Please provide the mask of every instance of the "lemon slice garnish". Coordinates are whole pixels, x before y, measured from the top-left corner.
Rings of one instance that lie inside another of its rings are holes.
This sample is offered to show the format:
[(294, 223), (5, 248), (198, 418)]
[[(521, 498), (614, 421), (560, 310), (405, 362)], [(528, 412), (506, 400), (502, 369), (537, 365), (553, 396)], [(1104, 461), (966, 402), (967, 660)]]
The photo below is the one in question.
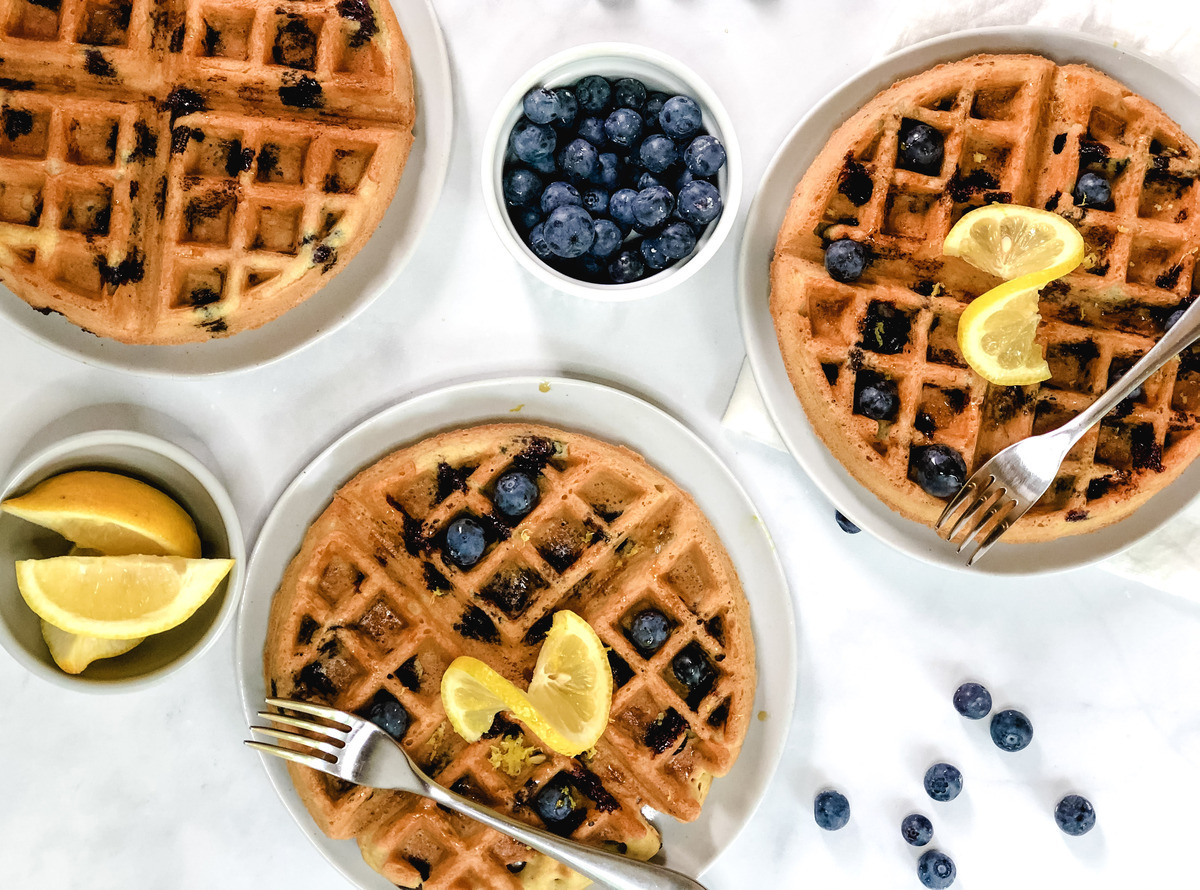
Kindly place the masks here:
[(976, 298), (964, 311), (959, 321), (958, 342), (965, 359), (976, 372), (993, 384), (1011, 386), (1032, 384), (1051, 377), (1050, 370), (1035, 336), (1040, 317), (1038, 311), (1039, 284), (1024, 284), (1024, 277), (997, 287)]
[(71, 674), (79, 674), (94, 661), (118, 656), (130, 651), (143, 641), (143, 637), (135, 637), (131, 639), (104, 639), (96, 637), (66, 632), (43, 620), (40, 623), (42, 636), (56, 664), (64, 671)]
[(977, 268), (1006, 280), (1011, 280), (1037, 272), (1041, 286), (1072, 271), (1082, 261), (1085, 251), (1084, 239), (1071, 223), (1055, 213), (1023, 206), (1004, 204), (991, 204), (968, 212), (952, 228), (944, 241), (943, 252), (949, 256), (960, 257)]
[(555, 752), (573, 757), (595, 746), (607, 725), (612, 696), (612, 677), (604, 646), (590, 625), (574, 612), (565, 610), (555, 613), (549, 633), (539, 653), (528, 692), (523, 692), (485, 663), (469, 656), (458, 657), (447, 669), (440, 684), (443, 705), (453, 728), (468, 742), (476, 741), (491, 727), (497, 713), (508, 710)]
[(32, 610), (53, 626), (67, 632), (106, 639), (134, 639), (173, 628), (188, 618), (209, 598), (232, 567), (234, 560), (131, 555), (90, 557), (67, 556), (48, 559), (16, 561), (18, 588)]

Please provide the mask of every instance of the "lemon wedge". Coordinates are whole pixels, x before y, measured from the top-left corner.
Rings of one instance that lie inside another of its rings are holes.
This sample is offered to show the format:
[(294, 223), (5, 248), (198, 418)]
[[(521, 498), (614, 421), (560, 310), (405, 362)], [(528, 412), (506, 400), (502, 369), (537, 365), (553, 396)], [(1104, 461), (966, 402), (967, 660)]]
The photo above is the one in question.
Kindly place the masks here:
[(539, 653), (528, 692), (523, 692), (485, 663), (469, 656), (458, 657), (447, 669), (442, 678), (441, 695), (446, 714), (456, 732), (469, 742), (476, 741), (490, 728), (497, 713), (508, 710), (548, 746), (564, 756), (575, 756), (593, 747), (607, 726), (612, 696), (612, 677), (604, 646), (590, 625), (574, 612), (565, 610), (555, 613), (549, 633)]
[(136, 479), (104, 471), (72, 471), (49, 478), (24, 495), (4, 501), (0, 506), (4, 511), (57, 532), (80, 547), (115, 556), (135, 554), (152, 555), (177, 555), (191, 558), (200, 557), (201, 547), (195, 524), (185, 510), (167, 495)]
[(95, 660), (115, 657), (127, 653), (143, 641), (143, 636), (130, 639), (106, 639), (65, 632), (42, 619), (41, 623), (41, 634), (56, 664), (64, 671), (71, 674), (79, 674)]
[(109, 640), (129, 640), (168, 630), (185, 621), (209, 598), (232, 567), (233, 559), (191, 559), (179, 557), (129, 555), (90, 557), (67, 556), (38, 560), (16, 561), (17, 586), (27, 603), (41, 618), (62, 631)]
[(1070, 272), (1082, 262), (1086, 250), (1083, 238), (1073, 224), (1055, 213), (1028, 207), (1008, 204), (991, 204), (968, 212), (952, 227), (943, 244), (943, 254), (961, 258), (977, 268), (1006, 280), (1010, 280), (1037, 273), (1039, 287)]
[(979, 374), (993, 384), (1011, 386), (1032, 384), (1048, 378), (1052, 375), (1035, 336), (1040, 317), (1038, 311), (1039, 285), (1025, 283), (1027, 279), (1023, 277), (992, 289), (974, 300), (964, 311), (959, 321), (958, 341), (965, 360)]

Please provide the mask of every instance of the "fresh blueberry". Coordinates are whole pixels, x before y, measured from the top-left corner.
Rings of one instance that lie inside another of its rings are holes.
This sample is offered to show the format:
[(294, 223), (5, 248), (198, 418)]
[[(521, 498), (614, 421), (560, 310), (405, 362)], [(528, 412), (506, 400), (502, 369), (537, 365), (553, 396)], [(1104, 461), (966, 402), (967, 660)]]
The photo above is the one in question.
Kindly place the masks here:
[(1075, 205), (1106, 209), (1111, 207), (1112, 192), (1110, 183), (1103, 177), (1097, 174), (1089, 172), (1079, 177), (1073, 193)]
[(1179, 322), (1188, 307), (1187, 306), (1183, 306), (1172, 311), (1164, 323), (1164, 332), (1169, 330)]
[(955, 880), (956, 870), (953, 860), (945, 854), (937, 850), (931, 850), (923, 853), (918, 862), (918, 877), (922, 884), (930, 890), (942, 890), (951, 886)]
[(576, 810), (577, 806), (571, 787), (565, 784), (552, 782), (542, 789), (534, 799), (534, 808), (543, 821), (549, 825), (555, 825), (569, 819)]
[(992, 718), (990, 726), (990, 734), (995, 744), (1003, 750), (1011, 752), (1022, 750), (1030, 744), (1033, 736), (1032, 724), (1024, 714), (1014, 709), (1006, 709), (995, 714)]
[(645, 85), (637, 79), (627, 77), (616, 80), (612, 87), (611, 100), (613, 105), (619, 108), (626, 108), (639, 111), (643, 108), (647, 98), (647, 91)]
[(510, 139), (510, 145), (513, 152), (520, 160), (529, 163), (542, 160), (552, 155), (556, 146), (556, 136), (554, 131), (547, 126), (535, 124), (521, 119), (513, 128)]
[(679, 153), (675, 144), (669, 137), (659, 134), (655, 134), (646, 138), (641, 144), (638, 150), (638, 158), (642, 166), (648, 171), (655, 173), (660, 173), (666, 170), (678, 161)]
[(632, 189), (620, 189), (610, 195), (608, 210), (610, 217), (619, 224), (627, 228), (632, 228), (636, 225), (636, 221), (633, 210), (633, 202), (638, 193)]
[(899, 133), (899, 149), (898, 166), (916, 172), (932, 175), (939, 174), (944, 156), (944, 141), (941, 133), (929, 125), (906, 118), (902, 123)]
[(582, 109), (590, 114), (594, 114), (606, 108), (609, 104), (612, 90), (611, 86), (606, 79), (598, 75), (589, 75), (579, 80), (575, 85), (575, 94), (579, 105)]
[(679, 260), (687, 257), (695, 250), (697, 239), (691, 227), (682, 222), (676, 222), (668, 225), (663, 229), (658, 238), (662, 252), (670, 260)]
[(528, 237), (528, 243), (535, 254), (542, 260), (547, 260), (554, 255), (544, 237), (544, 223), (538, 223), (531, 228)]
[(607, 191), (597, 188), (588, 189), (581, 193), (582, 201), (582, 205), (593, 217), (606, 214), (609, 200), (609, 195)]
[(632, 209), (637, 228), (644, 231), (662, 225), (670, 215), (674, 207), (674, 199), (669, 190), (660, 185), (650, 187), (639, 191), (632, 202)]
[(447, 554), (452, 562), (462, 568), (468, 568), (478, 562), (484, 553), (486, 542), (484, 531), (479, 522), (470, 517), (464, 516), (456, 519), (447, 526), (445, 538)]
[(581, 122), (578, 128), (578, 135), (598, 148), (604, 147), (607, 142), (607, 136), (605, 128), (605, 120), (597, 117), (588, 117)]
[(672, 97), (664, 103), (659, 114), (659, 120), (663, 133), (676, 140), (688, 139), (699, 131), (701, 124), (701, 108), (692, 98), (680, 95)]
[(616, 154), (608, 152), (598, 154), (598, 163), (597, 168), (590, 180), (593, 184), (600, 186), (609, 191), (616, 189), (619, 181), (619, 161)]
[(670, 265), (671, 261), (664, 253), (659, 239), (647, 237), (642, 240), (640, 248), (647, 267), (654, 271), (660, 271)]
[(883, 377), (874, 377), (859, 387), (855, 395), (855, 412), (875, 421), (893, 421), (897, 415), (900, 402), (897, 388), (895, 382)]
[(887, 355), (894, 355), (902, 352), (909, 341), (912, 325), (912, 318), (903, 310), (890, 303), (874, 300), (868, 304), (867, 312), (859, 327), (862, 334), (861, 346), (877, 353)]
[(1091, 803), (1085, 798), (1076, 794), (1068, 794), (1057, 804), (1054, 814), (1055, 821), (1063, 832), (1072, 836), (1079, 836), (1085, 834), (1094, 827), (1096, 819), (1095, 811)]
[(580, 256), (588, 251), (594, 240), (593, 218), (581, 206), (565, 205), (555, 209), (548, 214), (544, 225), (544, 237), (552, 252), (557, 256), (569, 259)]
[(688, 145), (683, 154), (683, 158), (687, 167), (696, 177), (708, 177), (717, 173), (726, 161), (726, 153), (722, 144), (715, 136), (705, 134), (697, 137)]
[(918, 485), (927, 493), (936, 498), (947, 498), (957, 493), (964, 483), (967, 475), (965, 462), (958, 451), (940, 444), (920, 446), (912, 449), (912, 466)]
[(830, 243), (826, 249), (824, 260), (825, 269), (836, 282), (851, 282), (856, 280), (864, 273), (869, 257), (869, 250), (864, 244), (849, 238), (843, 238)]
[(656, 186), (663, 186), (664, 184), (659, 178), (648, 172), (644, 172), (638, 177), (635, 188), (639, 191)]
[(570, 176), (577, 181), (586, 180), (593, 176), (598, 167), (598, 152), (595, 146), (584, 139), (575, 139), (565, 147), (561, 163), (562, 169)]
[(603, 259), (594, 255), (589, 248), (589, 251), (576, 259), (569, 261), (570, 265), (565, 270), (568, 274), (577, 279), (599, 283), (608, 283), (605, 275), (606, 267)]
[(608, 139), (612, 144), (626, 149), (636, 144), (641, 135), (643, 127), (643, 119), (638, 112), (629, 108), (618, 108), (607, 117), (604, 123), (605, 132)]
[(529, 162), (530, 167), (537, 172), (544, 175), (558, 173), (558, 166), (552, 154), (548, 154), (545, 156)]
[(633, 282), (645, 277), (646, 269), (640, 250), (629, 248), (625, 248), (620, 251), (608, 266), (609, 273), (614, 283), (621, 284)]
[(526, 94), (522, 103), (525, 117), (536, 124), (549, 124), (561, 115), (562, 109), (561, 101), (555, 91), (542, 87), (535, 87)]
[(659, 116), (663, 106), (670, 96), (666, 93), (654, 91), (647, 94), (646, 102), (643, 108), (643, 112), (648, 130), (656, 129), (659, 125)]
[(571, 127), (574, 123), (578, 113), (579, 105), (574, 93), (570, 88), (560, 88), (555, 90), (555, 94), (559, 101), (559, 110), (556, 119), (552, 122), (554, 126), (565, 129)]
[(671, 629), (671, 623), (662, 612), (655, 609), (645, 609), (637, 614), (632, 620), (627, 635), (633, 644), (643, 655), (647, 657), (657, 651), (668, 639)]
[(521, 207), (510, 209), (510, 217), (515, 225), (521, 232), (527, 232), (542, 221), (543, 217), (539, 210), (535, 207)]
[(702, 653), (695, 643), (680, 651), (672, 660), (672, 671), (676, 679), (690, 690), (700, 689), (710, 684), (714, 677), (714, 670)]
[(497, 480), (493, 495), (493, 502), (499, 511), (510, 518), (518, 519), (527, 515), (538, 501), (539, 491), (537, 484), (530, 476), (522, 472), (514, 470), (505, 473)]
[(703, 180), (695, 180), (680, 187), (678, 202), (679, 214), (683, 220), (694, 226), (703, 227), (717, 218), (722, 212), (723, 204), (719, 191), (714, 185)]
[(924, 846), (932, 839), (933, 829), (931, 821), (923, 815), (916, 813), (906, 815), (901, 824), (901, 833), (906, 842), (914, 846)]
[(619, 226), (611, 220), (602, 218), (594, 220), (594, 240), (589, 252), (594, 256), (603, 259), (610, 257), (620, 246), (623, 239), (623, 234)]
[(860, 532), (860, 528), (839, 511), (835, 511), (835, 520), (841, 529), (848, 534), (856, 534)]
[(924, 776), (924, 786), (926, 791), (933, 800), (943, 802), (951, 801), (957, 797), (962, 790), (963, 780), (961, 772), (952, 765), (944, 762), (931, 765)]
[(844, 794), (835, 790), (826, 790), (817, 794), (814, 799), (814, 817), (817, 824), (820, 828), (831, 831), (843, 828), (848, 822), (850, 818), (850, 808), (848, 800)]
[(410, 715), (401, 703), (392, 695), (386, 691), (379, 691), (371, 702), (359, 715), (378, 726), (398, 741), (402, 740), (408, 728), (410, 720)]
[(982, 719), (990, 712), (992, 705), (992, 698), (989, 691), (980, 684), (971, 682), (961, 684), (953, 695), (953, 703), (955, 708), (962, 716), (975, 720)]
[(540, 204), (543, 214), (548, 214), (559, 207), (569, 205), (582, 206), (583, 202), (582, 197), (577, 189), (569, 183), (561, 181), (549, 183), (544, 190), (540, 200)]
[(533, 202), (541, 192), (543, 187), (541, 178), (533, 171), (523, 168), (515, 168), (506, 172), (503, 177), (503, 193), (507, 204), (513, 207), (524, 206)]

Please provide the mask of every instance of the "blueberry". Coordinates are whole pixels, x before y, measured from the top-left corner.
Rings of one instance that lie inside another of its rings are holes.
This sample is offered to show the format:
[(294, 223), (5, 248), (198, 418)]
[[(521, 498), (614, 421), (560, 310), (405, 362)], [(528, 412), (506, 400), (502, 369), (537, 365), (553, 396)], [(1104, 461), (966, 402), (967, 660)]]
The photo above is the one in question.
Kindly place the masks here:
[(671, 629), (671, 623), (662, 612), (655, 609), (645, 609), (637, 614), (632, 620), (627, 635), (633, 644), (643, 655), (647, 657), (657, 651), (668, 639)]
[(848, 800), (843, 793), (833, 790), (826, 790), (817, 794), (814, 799), (814, 817), (817, 825), (823, 829), (831, 831), (841, 829), (848, 823), (850, 816), (850, 808)]
[(940, 172), (944, 153), (943, 136), (939, 131), (928, 125), (911, 119), (904, 119), (899, 132), (899, 149), (898, 166), (916, 172), (932, 175), (936, 175)]
[(679, 158), (679, 152), (675, 144), (669, 137), (659, 134), (655, 134), (646, 138), (641, 144), (638, 150), (638, 158), (642, 166), (647, 170), (654, 173), (661, 173), (677, 162)]
[(619, 179), (619, 162), (616, 154), (610, 152), (598, 154), (598, 160), (597, 169), (589, 181), (594, 184), (602, 187), (609, 191), (613, 190), (617, 187)]
[(528, 475), (519, 471), (509, 471), (500, 476), (496, 483), (492, 499), (498, 510), (508, 517), (516, 519), (524, 517), (532, 510), (539, 498), (539, 490), (535, 481)]
[(669, 190), (660, 185), (650, 187), (639, 191), (632, 202), (632, 210), (637, 228), (644, 231), (661, 225), (666, 221), (674, 207), (674, 199)]
[(893, 381), (882, 377), (875, 377), (859, 387), (855, 395), (854, 412), (876, 421), (893, 421), (897, 415), (900, 403), (897, 386)]
[(659, 117), (662, 107), (670, 97), (667, 93), (652, 91), (647, 94), (646, 102), (643, 108), (643, 113), (647, 124), (647, 128), (651, 130), (656, 129), (659, 125)]
[(894, 355), (902, 352), (909, 340), (913, 321), (908, 314), (890, 303), (874, 300), (868, 304), (867, 312), (859, 328), (863, 336), (860, 345), (874, 352), (887, 355)]
[(658, 238), (660, 247), (664, 255), (671, 260), (679, 260), (687, 257), (695, 250), (697, 239), (691, 227), (682, 222), (676, 222), (668, 225), (663, 229)]
[(613, 193), (609, 198), (608, 210), (610, 217), (619, 224), (627, 228), (632, 228), (636, 225), (636, 221), (633, 210), (633, 202), (638, 193), (632, 189), (620, 189)]
[(409, 726), (410, 716), (402, 704), (392, 695), (386, 691), (379, 691), (371, 702), (359, 715), (378, 726), (398, 741), (402, 740)]
[(595, 146), (584, 139), (575, 139), (565, 147), (561, 164), (562, 168), (568, 175), (577, 180), (586, 180), (593, 176), (598, 166), (598, 152)]
[(555, 174), (559, 173), (557, 164), (552, 154), (548, 154), (545, 156), (529, 162), (530, 167), (534, 170), (544, 175), (551, 174)]
[(450, 560), (461, 568), (468, 568), (478, 562), (484, 553), (486, 541), (482, 526), (473, 518), (465, 516), (456, 519), (447, 526), (445, 537), (447, 554)]
[(556, 136), (552, 128), (522, 120), (514, 126), (510, 138), (510, 146), (513, 152), (520, 160), (530, 163), (542, 160), (552, 155), (556, 146)]
[(598, 148), (606, 145), (607, 139), (604, 119), (596, 117), (588, 117), (581, 122), (578, 128), (578, 135)]
[(605, 264), (602, 259), (594, 255), (590, 250), (586, 253), (570, 262), (565, 271), (570, 275), (578, 279), (600, 283), (607, 283), (605, 275)]
[(671, 261), (663, 252), (659, 238), (648, 238), (641, 240), (640, 249), (647, 267), (654, 271), (660, 271), (670, 265)]
[(972, 682), (962, 683), (955, 692), (953, 698), (954, 707), (962, 716), (975, 720), (982, 719), (990, 712), (992, 705), (992, 698), (989, 691), (980, 684)]
[(1063, 832), (1072, 836), (1080, 836), (1091, 830), (1095, 823), (1096, 819), (1095, 811), (1091, 803), (1085, 798), (1076, 794), (1068, 794), (1056, 806), (1054, 816), (1056, 823)]
[(951, 764), (945, 763), (936, 763), (929, 768), (924, 777), (924, 786), (926, 791), (933, 800), (943, 802), (951, 801), (957, 797), (962, 790), (963, 780), (961, 772)]
[(594, 188), (583, 191), (581, 194), (582, 200), (582, 205), (591, 215), (596, 216), (606, 214), (609, 200), (609, 196), (608, 192), (602, 189)]
[(610, 219), (596, 219), (594, 223), (594, 240), (589, 252), (594, 256), (605, 259), (611, 256), (620, 246), (623, 239), (623, 235), (618, 225)]
[(522, 105), (525, 117), (536, 124), (549, 124), (561, 115), (562, 109), (561, 102), (557, 94), (553, 91), (544, 87), (535, 87), (525, 94)]
[(906, 842), (914, 846), (924, 846), (932, 839), (933, 829), (931, 821), (923, 815), (915, 813), (906, 816), (901, 822), (901, 833)]
[(629, 108), (618, 108), (607, 117), (604, 123), (605, 134), (610, 142), (614, 145), (626, 148), (636, 144), (641, 135), (643, 127), (643, 119), (638, 112)]
[(639, 111), (643, 108), (647, 98), (647, 90), (643, 83), (633, 78), (626, 77), (616, 80), (612, 87), (611, 100), (613, 105), (619, 108), (626, 108)]
[(1168, 331), (1178, 323), (1186, 311), (1187, 306), (1183, 306), (1173, 311), (1167, 318), (1164, 324), (1164, 332)]
[(620, 251), (608, 266), (609, 273), (614, 283), (622, 284), (633, 282), (645, 277), (646, 269), (640, 251), (632, 248), (625, 248)]
[(995, 744), (1003, 750), (1011, 752), (1022, 750), (1030, 744), (1033, 736), (1032, 724), (1025, 715), (1015, 709), (1006, 709), (995, 714), (992, 718), (990, 726), (990, 734)]
[(680, 652), (672, 659), (672, 671), (677, 680), (690, 690), (700, 689), (710, 684), (714, 677), (714, 670), (696, 644), (694, 643)]
[(959, 452), (944, 445), (937, 444), (912, 448), (911, 464), (917, 483), (927, 493), (936, 498), (947, 498), (957, 493), (964, 483), (967, 475), (966, 464)]
[(560, 88), (555, 90), (555, 94), (559, 101), (559, 111), (553, 125), (560, 128), (568, 128), (573, 125), (578, 113), (579, 105), (574, 93), (570, 88)]
[(530, 231), (528, 237), (528, 243), (535, 254), (542, 260), (548, 260), (553, 254), (545, 240), (544, 235), (544, 224), (538, 222)]
[(689, 224), (699, 227), (705, 226), (717, 218), (722, 212), (723, 204), (719, 191), (714, 185), (702, 180), (695, 180), (680, 187), (678, 200), (679, 214)]
[(593, 114), (603, 110), (609, 103), (612, 90), (611, 86), (606, 79), (598, 75), (589, 75), (579, 80), (575, 85), (575, 93), (579, 106), (588, 113)]
[(664, 103), (659, 114), (659, 120), (663, 133), (674, 139), (686, 139), (691, 137), (699, 131), (701, 124), (701, 110), (698, 104), (691, 98), (682, 95), (672, 97)]
[(552, 782), (542, 789), (534, 799), (534, 808), (543, 821), (549, 825), (554, 825), (569, 819), (576, 810), (577, 806), (572, 790), (568, 785)]
[(569, 205), (582, 206), (583, 202), (582, 197), (577, 189), (568, 182), (558, 181), (548, 184), (541, 195), (540, 204), (543, 214), (548, 214), (559, 207)]
[(851, 282), (856, 280), (864, 273), (869, 257), (869, 250), (863, 243), (848, 238), (843, 238), (830, 243), (826, 249), (824, 260), (825, 269), (836, 282)]
[(594, 240), (593, 218), (580, 206), (565, 205), (557, 208), (549, 213), (544, 224), (544, 237), (552, 252), (559, 257), (568, 258), (578, 257), (587, 252)]
[(643, 172), (638, 178), (636, 182), (636, 189), (639, 191), (656, 186), (664, 186), (663, 182), (651, 173), (647, 172)]
[(541, 178), (531, 170), (520, 168), (515, 168), (506, 172), (503, 177), (503, 193), (507, 204), (514, 207), (527, 205), (534, 201), (541, 192), (543, 186)]
[(705, 134), (697, 137), (688, 145), (683, 154), (683, 158), (687, 167), (695, 176), (708, 177), (717, 173), (726, 161), (726, 153), (720, 141), (714, 136)]
[(953, 884), (956, 874), (956, 868), (950, 857), (938, 850), (931, 850), (923, 853), (918, 862), (918, 876), (922, 884), (931, 890), (943, 890)]
[(1097, 174), (1089, 172), (1079, 177), (1073, 193), (1075, 205), (1095, 207), (1105, 209), (1111, 209), (1112, 192), (1110, 183), (1103, 177)]
[(522, 232), (527, 232), (542, 221), (542, 215), (536, 207), (523, 207), (521, 208), (513, 208), (510, 212), (510, 217), (513, 221), (514, 225)]
[(860, 532), (860, 528), (839, 511), (835, 511), (835, 520), (841, 529), (848, 534), (856, 534)]

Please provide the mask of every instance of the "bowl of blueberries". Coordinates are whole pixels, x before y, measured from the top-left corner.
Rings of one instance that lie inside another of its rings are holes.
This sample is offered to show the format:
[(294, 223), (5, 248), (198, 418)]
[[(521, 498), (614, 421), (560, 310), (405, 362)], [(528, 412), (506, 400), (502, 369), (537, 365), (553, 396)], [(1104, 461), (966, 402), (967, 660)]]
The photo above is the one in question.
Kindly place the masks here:
[(486, 135), (481, 169), (485, 202), (493, 225), (514, 256), (530, 273), (563, 292), (599, 300), (627, 300), (657, 294), (691, 277), (713, 256), (733, 225), (741, 190), (741, 160), (729, 117), (710, 87), (685, 65), (657, 51), (630, 44), (602, 43), (577, 47), (552, 56), (530, 69), (506, 92)]

